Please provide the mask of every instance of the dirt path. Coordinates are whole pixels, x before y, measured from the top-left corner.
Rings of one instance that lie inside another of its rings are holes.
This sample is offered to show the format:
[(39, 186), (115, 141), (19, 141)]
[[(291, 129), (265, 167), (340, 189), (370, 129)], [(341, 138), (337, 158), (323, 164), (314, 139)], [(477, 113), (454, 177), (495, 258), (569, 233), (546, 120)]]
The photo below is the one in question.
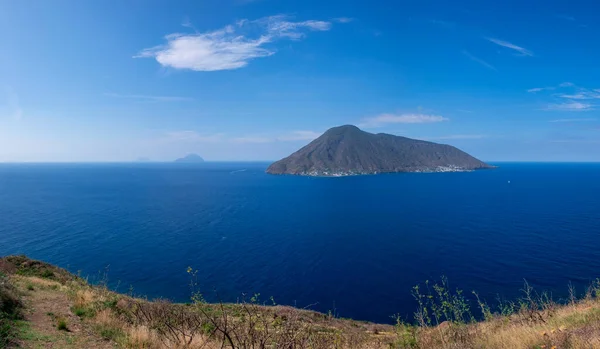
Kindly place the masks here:
[[(18, 345), (23, 348), (78, 348), (103, 349), (116, 348), (113, 344), (99, 337), (90, 329), (88, 324), (83, 323), (79, 318), (71, 312), (71, 303), (63, 287), (59, 283), (33, 277), (18, 277), (15, 283), (22, 293), (25, 306), (25, 321), (20, 322), (21, 338)], [(58, 330), (58, 324), (61, 319), (66, 324), (67, 330)]]

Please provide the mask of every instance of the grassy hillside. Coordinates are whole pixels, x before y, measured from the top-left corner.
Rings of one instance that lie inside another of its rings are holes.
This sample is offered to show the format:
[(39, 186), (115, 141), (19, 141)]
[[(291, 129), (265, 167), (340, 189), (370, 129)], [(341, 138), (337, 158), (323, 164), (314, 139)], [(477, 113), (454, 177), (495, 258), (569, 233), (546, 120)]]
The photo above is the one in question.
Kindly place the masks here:
[[(523, 299), (502, 304), (497, 313), (493, 313), (485, 303), (479, 302), (477, 309), (484, 321), (475, 321), (468, 301), (460, 291), (451, 291), (446, 281), (418, 286), (413, 291), (416, 301), (415, 325), (398, 322), (395, 326), (375, 324), (344, 319), (311, 311), (276, 305), (271, 301), (263, 302), (256, 296), (249, 297), (237, 304), (207, 304), (198, 293), (193, 295), (191, 304), (174, 304), (164, 300), (150, 301), (112, 292), (103, 286), (92, 286), (82, 279), (54, 266), (20, 256), (0, 258), (0, 347), (47, 348), (338, 348), (553, 348), (600, 348), (600, 288), (597, 283), (589, 289), (584, 299), (577, 300), (573, 297), (568, 305), (559, 305), (543, 294), (538, 295), (526, 284)], [(193, 286), (194, 272), (189, 270), (191, 278)]]

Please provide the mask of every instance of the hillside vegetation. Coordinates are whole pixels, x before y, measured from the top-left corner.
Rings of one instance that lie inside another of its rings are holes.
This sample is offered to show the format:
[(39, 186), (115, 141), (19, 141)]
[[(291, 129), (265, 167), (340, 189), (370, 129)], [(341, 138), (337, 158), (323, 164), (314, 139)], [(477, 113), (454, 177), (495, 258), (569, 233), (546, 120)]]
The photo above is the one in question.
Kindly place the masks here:
[[(205, 302), (199, 293), (193, 291), (190, 304), (176, 304), (163, 300), (151, 301), (113, 292), (103, 285), (91, 285), (85, 280), (57, 267), (21, 256), (8, 256), (0, 259), (0, 347), (47, 348), (313, 348), (528, 348), (546, 349), (573, 348), (600, 348), (600, 283), (592, 285), (583, 299), (575, 299), (574, 292), (569, 304), (557, 305), (545, 294), (538, 295), (526, 283), (521, 300), (501, 304), (495, 313), (482, 301), (477, 302), (477, 315), (473, 315), (469, 302), (461, 292), (450, 290), (447, 280), (415, 287), (413, 291), (416, 300), (415, 325), (399, 321), (394, 325), (377, 324), (337, 318), (332, 315), (277, 305), (271, 300), (264, 302), (257, 295), (245, 297), (237, 304), (212, 304)], [(195, 272), (189, 268), (191, 285), (195, 290)], [(484, 319), (477, 323), (475, 317)]]

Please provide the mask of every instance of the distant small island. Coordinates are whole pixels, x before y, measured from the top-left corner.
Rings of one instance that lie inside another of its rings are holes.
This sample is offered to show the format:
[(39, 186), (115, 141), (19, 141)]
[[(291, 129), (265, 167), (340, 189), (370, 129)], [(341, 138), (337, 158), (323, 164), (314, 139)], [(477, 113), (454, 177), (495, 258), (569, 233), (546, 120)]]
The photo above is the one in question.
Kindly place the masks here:
[(176, 159), (175, 162), (178, 163), (203, 163), (204, 161), (204, 159), (198, 155), (196, 154), (190, 154), (186, 156), (185, 157)]
[(307, 145), (289, 156), (270, 165), (266, 172), (272, 174), (283, 174), (313, 176), (342, 176), (402, 172), (460, 172), (495, 168), (452, 146), (387, 134), (382, 133), (376, 134), (366, 132), (353, 125), (345, 125), (330, 129)]

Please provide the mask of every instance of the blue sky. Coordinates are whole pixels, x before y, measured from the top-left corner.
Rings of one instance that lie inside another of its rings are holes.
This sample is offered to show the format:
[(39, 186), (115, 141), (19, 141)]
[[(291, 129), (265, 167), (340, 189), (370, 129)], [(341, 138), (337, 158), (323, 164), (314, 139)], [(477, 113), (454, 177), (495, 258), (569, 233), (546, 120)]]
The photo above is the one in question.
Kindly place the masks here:
[(590, 1), (488, 1), (224, 0), (180, 1), (5, 1), (0, 1), (0, 161), (131, 161), (143, 156), (158, 161), (171, 160), (194, 151), (209, 160), (275, 160), (288, 155), (330, 127), (353, 123), (370, 132), (383, 132), (452, 144), (486, 161), (600, 161), (600, 4)]

